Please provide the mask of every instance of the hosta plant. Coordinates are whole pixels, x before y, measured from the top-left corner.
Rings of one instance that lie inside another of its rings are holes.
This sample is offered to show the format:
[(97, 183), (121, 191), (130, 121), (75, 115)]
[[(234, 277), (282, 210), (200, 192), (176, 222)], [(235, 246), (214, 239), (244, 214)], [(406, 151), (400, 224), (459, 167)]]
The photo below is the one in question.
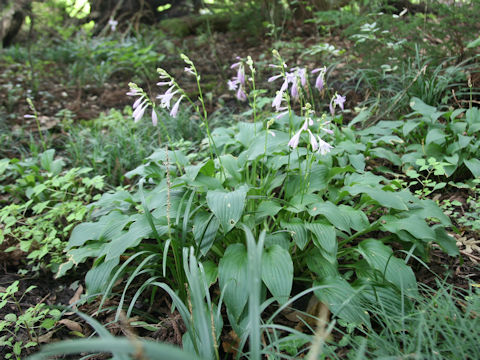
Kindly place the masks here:
[(210, 152), (206, 160), (191, 162), (187, 153), (166, 147), (157, 149), (141, 166), (126, 175), (139, 179), (138, 187), (131, 192), (121, 191), (105, 194), (93, 205), (92, 219), (75, 227), (67, 246), (69, 261), (60, 268), (59, 277), (76, 264), (94, 257), (94, 265), (86, 276), (88, 294), (101, 294), (114, 283), (120, 273), (132, 273), (150, 254), (158, 254), (162, 261), (148, 261), (148, 270), (175, 289), (183, 302), (189, 298), (184, 286), (189, 275), (182, 266), (186, 255), (183, 248), (193, 248), (192, 252), (199, 261), (208, 263), (208, 273), (216, 275), (230, 324), (239, 335), (248, 328), (249, 260), (244, 233), (245, 228), (256, 238), (264, 231), (261, 280), (261, 302), (269, 295), (280, 305), (287, 303), (292, 294), (293, 278), (302, 280), (295, 292), (318, 286), (313, 293), (338, 316), (351, 324), (369, 324), (368, 306), (381, 300), (393, 309), (408, 305), (418, 292), (415, 276), (409, 265), (414, 258), (428, 259), (430, 244), (437, 243), (452, 256), (458, 253), (455, 243), (445, 230), (451, 223), (433, 201), (419, 199), (396, 182), (366, 170), (365, 145), (356, 143), (354, 130), (332, 125), (340, 122), (345, 98), (324, 85), (324, 69), (288, 68), (278, 53), (274, 53), (276, 61), (270, 81), (282, 83), (271, 104), (276, 113), (261, 118), (256, 110), (258, 91), (255, 87), (255, 69), (250, 58), (242, 59), (232, 66), (236, 74), (228, 85), (240, 101), (248, 101), (252, 107), (252, 120), (212, 130), (204, 107), (199, 76), (193, 63), (185, 56), (186, 72), (198, 79), (199, 101), (193, 101), (166, 71), (160, 69), (160, 86), (168, 86), (158, 105), (133, 83), (129, 94), (136, 97), (134, 119), (138, 122), (148, 109), (154, 123), (162, 123), (162, 107), (170, 110), (170, 115), (175, 117), (182, 100), (191, 101), (205, 126)]

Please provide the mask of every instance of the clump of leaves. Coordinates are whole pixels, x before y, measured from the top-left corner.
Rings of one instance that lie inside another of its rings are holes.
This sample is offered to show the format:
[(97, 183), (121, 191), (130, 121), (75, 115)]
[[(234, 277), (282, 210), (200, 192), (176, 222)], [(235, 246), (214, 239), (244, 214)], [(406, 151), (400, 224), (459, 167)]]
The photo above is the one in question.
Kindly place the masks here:
[(0, 242), (7, 252), (19, 249), (27, 254), (27, 262), (36, 270), (42, 267), (48, 268), (56, 272), (59, 264), (64, 261), (63, 250), (65, 246), (64, 240), (69, 236), (71, 230), (76, 224), (84, 219), (88, 210), (86, 204), (95, 198), (95, 193), (103, 188), (104, 184), (101, 176), (89, 177), (85, 175), (92, 170), (88, 168), (75, 168), (62, 172), (64, 163), (62, 159), (54, 159), (54, 149), (41, 153), (38, 157), (21, 161), (17, 159), (3, 159), (0, 163), (0, 177), (2, 184), (8, 179), (8, 184), (0, 186), (0, 191), (8, 200), (8, 205), (3, 206), (0, 210)]
[(3, 320), (0, 320), (0, 347), (3, 347), (4, 355), (4, 359), (15, 359), (20, 360), (22, 355), (28, 354), (40, 344), (40, 334), (53, 328), (56, 322), (60, 319), (61, 313), (59, 310), (49, 308), (43, 303), (39, 303), (26, 309), (22, 304), (22, 300), (24, 296), (33, 290), (36, 286), (31, 286), (25, 290), (20, 298), (17, 298), (19, 291), (19, 281), (15, 281), (5, 289), (0, 287), (0, 310), (6, 309), (10, 304), (15, 311), (5, 314)]
[[(243, 236), (245, 228), (257, 239), (265, 229), (262, 257), (261, 294), (272, 294), (272, 300), (282, 305), (287, 303), (292, 292), (294, 276), (301, 278), (322, 302), (327, 303), (334, 315), (356, 326), (371, 323), (366, 309), (380, 298), (391, 301), (392, 307), (410, 306), (408, 299), (418, 294), (415, 276), (407, 262), (413, 254), (428, 260), (428, 250), (432, 242), (438, 243), (450, 256), (458, 253), (454, 240), (445, 233), (450, 221), (433, 201), (419, 199), (406, 189), (401, 189), (400, 183), (372, 173), (366, 169), (365, 144), (357, 143), (355, 131), (348, 127), (339, 128), (328, 124), (340, 123), (345, 98), (335, 93), (324, 107), (330, 111), (315, 110), (309, 100), (325, 89), (323, 68), (314, 69), (316, 87), (309, 87), (308, 71), (303, 68), (287, 68), (277, 51), (276, 74), (270, 80), (283, 79), (283, 84), (271, 103), (278, 113), (268, 117), (260, 117), (256, 111), (258, 91), (255, 87), (255, 70), (251, 57), (234, 64), (236, 75), (228, 84), (240, 101), (248, 101), (253, 109), (252, 120), (210, 130), (201, 90), (199, 94), (200, 105), (194, 105), (205, 126), (210, 157), (195, 163), (181, 150), (158, 149), (139, 167), (126, 176), (140, 176), (139, 187), (130, 192), (120, 191), (104, 194), (95, 205), (92, 220), (75, 226), (67, 246), (69, 261), (60, 268), (59, 275), (89, 258), (95, 258), (95, 264), (86, 276), (88, 294), (103, 293), (112, 286), (122, 273), (133, 273), (147, 262), (152, 275), (166, 279), (183, 301), (187, 301), (185, 272), (181, 269), (183, 249), (192, 247), (193, 254), (201, 261), (209, 259), (223, 296), (230, 324), (237, 334), (244, 334), (248, 326), (248, 253)], [(161, 86), (170, 86), (160, 98), (161, 106), (169, 108), (173, 97), (178, 98), (170, 113), (176, 117), (180, 101), (188, 96), (165, 70), (160, 70)], [(147, 108), (154, 108), (150, 119), (157, 124), (156, 106), (138, 86), (131, 84), (131, 94), (135, 96), (133, 119), (139, 121)], [(188, 74), (196, 77), (200, 90), (200, 78), (192, 62), (184, 55)], [(409, 255), (407, 259), (392, 247), (402, 245)], [(161, 265), (150, 260), (151, 253), (162, 255)]]

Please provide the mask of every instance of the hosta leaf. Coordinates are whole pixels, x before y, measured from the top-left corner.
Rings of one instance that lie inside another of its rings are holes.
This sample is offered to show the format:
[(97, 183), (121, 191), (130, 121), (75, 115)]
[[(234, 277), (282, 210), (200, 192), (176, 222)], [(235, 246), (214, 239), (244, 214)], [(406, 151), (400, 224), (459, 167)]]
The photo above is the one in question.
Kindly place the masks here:
[(314, 249), (308, 252), (306, 259), (307, 265), (310, 271), (314, 272), (318, 275), (319, 279), (330, 277), (334, 277), (339, 276), (338, 269), (337, 271), (338, 265), (336, 259), (332, 262), (327, 259), (323, 257), (319, 249)]
[(205, 212), (200, 212), (195, 215), (193, 222), (193, 226), (192, 230), (196, 244), (199, 248), (200, 247), (201, 254), (206, 255), (210, 249), (214, 241), (220, 224), (217, 218), (212, 214)]
[(474, 177), (479, 178), (480, 176), (480, 160), (473, 158), (471, 159), (466, 159), (465, 158), (464, 163), (474, 176)]
[(303, 221), (299, 219), (293, 219), (289, 222), (281, 222), (282, 227), (290, 232), (297, 246), (302, 250), (304, 249), (308, 242), (307, 232)]
[(218, 273), (220, 289), (225, 292), (224, 301), (229, 312), (234, 318), (237, 323), (247, 302), (249, 292), (248, 273), (247, 263), (248, 261), (247, 250), (243, 244), (233, 244), (228, 247), (219, 263)]
[(384, 276), (386, 280), (394, 284), (399, 289), (406, 294), (413, 296), (417, 295), (417, 285), (414, 273), (410, 267), (406, 265), (404, 261), (393, 256), (393, 251), (388, 246), (384, 245), (381, 241), (373, 239), (368, 239), (361, 242), (358, 247), (358, 251), (364, 257), (371, 267), (380, 272)]
[(350, 206), (344, 205), (340, 205), (339, 208), (349, 219), (350, 227), (355, 230), (358, 231), (362, 231), (364, 230), (370, 225), (367, 217), (363, 211), (361, 210), (357, 210)]
[(389, 161), (394, 165), (397, 166), (401, 166), (402, 164), (400, 157), (392, 151), (384, 148), (375, 148), (371, 150), (370, 149), (370, 154), (376, 157), (385, 159)]
[(316, 216), (320, 214), (326, 217), (330, 223), (339, 229), (349, 233), (350, 231), (350, 221), (349, 217), (342, 212), (337, 206), (327, 200), (326, 202), (316, 203), (309, 207), (309, 214), (312, 216)]
[(258, 207), (255, 213), (255, 217), (258, 219), (262, 219), (262, 218), (270, 216), (272, 217), (276, 215), (282, 208), (277, 202), (269, 200), (265, 200), (267, 201), (262, 201)]
[(81, 223), (74, 228), (66, 248), (67, 250), (73, 247), (84, 245), (88, 240), (103, 240), (107, 241), (119, 236), (122, 230), (128, 222), (133, 221), (128, 215), (124, 215), (117, 212), (113, 212), (103, 217), (97, 222), (93, 222)]
[(426, 222), (422, 218), (415, 214), (411, 214), (410, 216), (403, 218), (398, 218), (394, 216), (386, 215), (381, 218), (382, 227), (383, 229), (392, 233), (396, 233), (401, 230), (405, 230), (415, 237), (425, 242), (435, 240), (435, 233)]
[[(137, 220), (130, 225), (129, 231), (116, 238), (112, 239), (111, 243), (105, 248), (106, 256), (105, 260), (108, 261), (121, 255), (129, 248), (137, 246), (142, 240), (153, 235), (153, 231), (146, 215), (144, 214), (140, 214), (133, 217)], [(165, 218), (160, 219), (153, 218), (155, 228), (159, 236), (165, 235), (168, 231), (167, 223)]]
[(210, 209), (216, 216), (222, 226), (224, 233), (229, 232), (241, 218), (245, 206), (246, 196), (248, 190), (247, 186), (243, 186), (237, 190), (230, 192), (226, 192), (218, 190), (214, 190), (208, 191), (206, 198), (207, 199), (207, 203)]
[(222, 166), (223, 166), (227, 173), (229, 175), (235, 179), (235, 180), (240, 181), (242, 177), (241, 174), (242, 169), (238, 166), (237, 159), (230, 154), (228, 154), (220, 156)]
[(325, 286), (325, 288), (318, 289), (314, 291), (315, 294), (320, 300), (328, 305), (331, 312), (335, 315), (346, 321), (357, 325), (370, 323), (368, 315), (362, 305), (362, 297), (361, 292), (357, 291), (345, 280), (339, 276), (337, 277), (333, 277), (325, 278), (319, 281), (314, 281), (314, 286)]
[(365, 168), (365, 158), (363, 154), (349, 154), (348, 157), (350, 162), (354, 168), (358, 171), (363, 172)]
[(264, 249), (262, 256), (262, 280), (265, 284), (272, 295), (280, 304), (284, 304), (289, 299), (293, 281), (293, 263), (291, 258), (289, 252), (278, 245), (273, 245)]
[(305, 227), (315, 235), (313, 240), (314, 244), (320, 249), (323, 250), (322, 253), (326, 252), (326, 253), (336, 259), (336, 256), (338, 245), (336, 238), (336, 234), (335, 229), (332, 225), (321, 223), (315, 222), (317, 223), (307, 223)]
[(436, 235), (436, 239), (435, 242), (439, 244), (442, 249), (449, 255), (451, 256), (455, 256), (459, 255), (459, 250), (457, 245), (456, 244), (456, 240), (452, 236), (448, 235), (444, 228), (440, 225), (437, 225), (433, 227)]
[(446, 139), (446, 134), (441, 130), (437, 128), (432, 128), (427, 134), (425, 142), (427, 145), (431, 143), (435, 143), (441, 145), (445, 143)]
[(363, 185), (357, 184), (349, 187), (344, 187), (343, 189), (349, 192), (353, 196), (357, 195), (360, 193), (364, 193), (374, 200), (380, 205), (389, 208), (393, 208), (399, 210), (408, 210), (407, 206), (401, 198), (393, 192), (385, 191), (381, 189)]
[(104, 291), (111, 277), (113, 269), (117, 266), (119, 262), (119, 258), (115, 258), (108, 261), (102, 262), (97, 266), (94, 267), (87, 272), (85, 279), (87, 289), (87, 293), (90, 295), (101, 293)]
[(443, 113), (441, 112), (437, 112), (437, 109), (434, 107), (426, 104), (420, 99), (416, 97), (412, 97), (410, 101), (410, 107), (414, 110), (427, 118), (427, 120), (434, 121), (438, 119)]

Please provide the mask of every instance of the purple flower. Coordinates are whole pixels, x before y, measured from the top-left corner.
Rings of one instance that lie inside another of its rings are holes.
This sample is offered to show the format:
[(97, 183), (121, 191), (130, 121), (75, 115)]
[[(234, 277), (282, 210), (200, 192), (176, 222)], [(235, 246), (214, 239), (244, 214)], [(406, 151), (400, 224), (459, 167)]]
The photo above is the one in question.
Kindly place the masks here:
[(155, 109), (152, 108), (152, 123), (155, 127), (156, 125), (157, 127), (158, 119)]
[(159, 82), (155, 85), (160, 86), (165, 86), (165, 85), (169, 86), (173, 85), (173, 81), (161, 81), (163, 82)]
[(178, 112), (179, 106), (179, 105), (181, 101), (184, 96), (182, 95), (176, 102), (172, 108), (170, 114), (172, 117), (176, 118)]
[(289, 111), (285, 111), (283, 112), (282, 112), (276, 115), (275, 118), (278, 120), (285, 116), (285, 115), (289, 114)]
[(272, 82), (279, 78), (280, 78), (284, 75), (280, 74), (278, 75), (273, 76), (269, 78), (268, 77), (268, 82)]
[(237, 80), (228, 80), (227, 82), (229, 90), (232, 91), (233, 91), (237, 90), (238, 82)]
[(134, 103), (132, 106), (133, 109), (136, 109), (142, 102), (143, 97), (139, 97)]
[(288, 143), (288, 146), (292, 147), (292, 149), (294, 149), (298, 146), (300, 138), (300, 136), (303, 130), (301, 128), (290, 140)]
[(316, 141), (315, 137), (310, 130), (311, 129), (307, 129), (307, 130), (309, 134), (310, 139), (310, 143), (312, 147), (313, 151), (315, 151), (317, 150), (319, 145), (318, 144), (317, 139)]
[(243, 64), (241, 64), (238, 69), (237, 74), (237, 80), (238, 80), (240, 84), (244, 85), (245, 83), (245, 73)]
[(296, 80), (296, 78), (292, 85), (291, 90), (291, 95), (293, 99), (298, 100), (299, 96), (298, 88), (298, 84)]
[(148, 104), (145, 100), (142, 104), (135, 109), (132, 115), (134, 119), (134, 122), (137, 123), (143, 116), (145, 111), (148, 106)]
[(317, 88), (319, 92), (320, 91), (323, 89), (324, 85), (324, 79), (326, 68), (327, 67), (322, 67), (324, 68), (317, 68), (311, 71), (312, 74), (319, 72), (319, 74), (316, 79), (315, 84), (315, 88)]
[(329, 109), (332, 116), (334, 116), (335, 112), (334, 110), (333, 101), (331, 101), (329, 105)]
[(161, 107), (169, 109), (170, 107), (170, 103), (173, 97), (178, 91), (179, 90), (173, 91), (174, 87), (175, 86), (171, 86), (163, 95), (158, 95), (157, 98), (161, 100)]
[(298, 75), (300, 78), (300, 80), (302, 87), (305, 87), (307, 83), (306, 74), (306, 70), (305, 68), (301, 68), (297, 70)]
[(241, 101), (246, 101), (247, 99), (247, 97), (242, 87), (243, 86), (239, 86), (239, 87), (236, 94), (237, 99)]
[(277, 94), (272, 103), (272, 107), (275, 107), (278, 112), (281, 108), (281, 103), (283, 99), (283, 95), (288, 86), (288, 82), (285, 78), (284, 84), (283, 82), (281, 89), (277, 92)]
[(196, 75), (192, 68), (193, 67), (185, 67), (184, 70), (186, 72), (193, 75)]
[(344, 109), (344, 104), (346, 100), (346, 97), (338, 94), (336, 94), (335, 97), (334, 101), (335, 105), (339, 105), (339, 106), (343, 111)]
[(117, 31), (116, 30), (117, 24), (118, 26), (118, 21), (114, 20), (115, 19), (110, 19), (108, 23), (110, 25), (112, 33), (113, 32)]
[(319, 144), (318, 150), (322, 156), (323, 155), (324, 155), (331, 151), (331, 150), (333, 147), (331, 145), (324, 141), (319, 137), (318, 136)]

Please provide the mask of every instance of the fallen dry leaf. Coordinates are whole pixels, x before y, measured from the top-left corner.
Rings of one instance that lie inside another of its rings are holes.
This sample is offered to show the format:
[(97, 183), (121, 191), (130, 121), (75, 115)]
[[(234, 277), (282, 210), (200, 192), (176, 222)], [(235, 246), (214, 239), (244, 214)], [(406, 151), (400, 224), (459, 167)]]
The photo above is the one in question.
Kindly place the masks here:
[(79, 323), (72, 320), (66, 319), (62, 319), (58, 321), (57, 324), (62, 324), (66, 326), (69, 330), (74, 331), (81, 333), (82, 333), (83, 329), (81, 325)]

